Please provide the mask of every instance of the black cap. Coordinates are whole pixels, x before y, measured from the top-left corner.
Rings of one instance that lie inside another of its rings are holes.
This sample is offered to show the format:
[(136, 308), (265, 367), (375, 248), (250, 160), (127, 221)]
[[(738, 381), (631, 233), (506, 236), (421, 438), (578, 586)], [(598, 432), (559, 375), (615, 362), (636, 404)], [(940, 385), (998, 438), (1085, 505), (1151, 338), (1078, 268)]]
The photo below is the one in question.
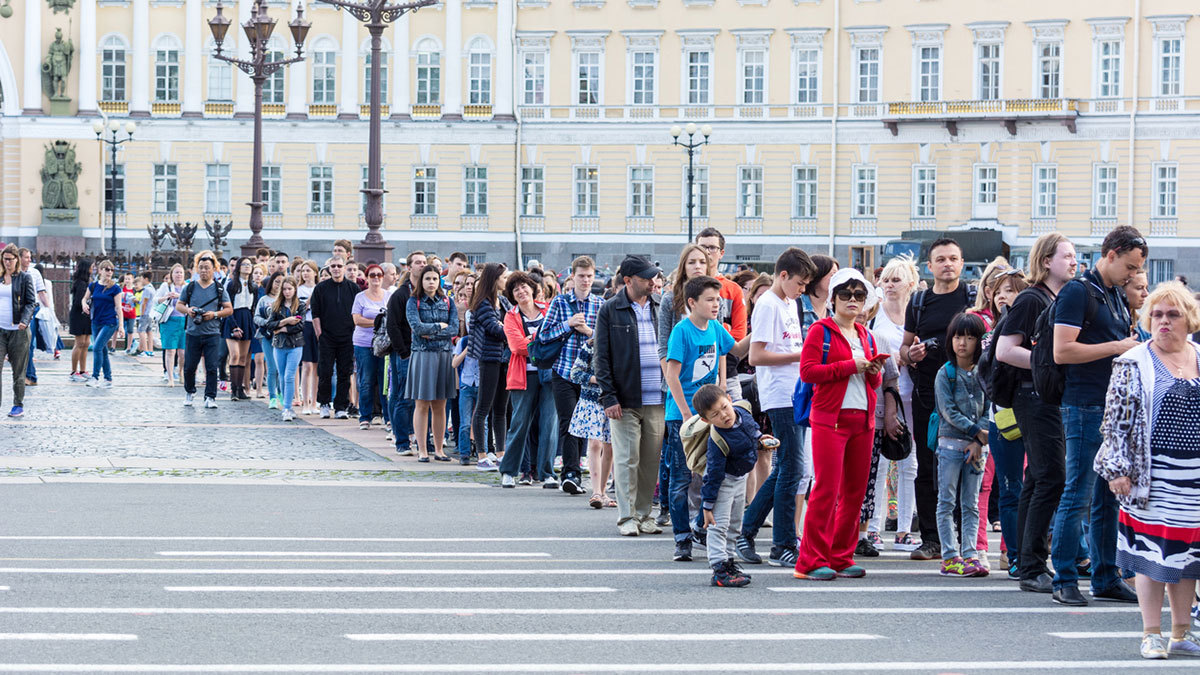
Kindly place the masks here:
[(651, 279), (655, 277), (659, 274), (660, 270), (652, 264), (649, 260), (642, 256), (628, 255), (621, 263), (618, 270), (618, 276), (622, 278), (627, 277), (639, 276), (645, 279)]

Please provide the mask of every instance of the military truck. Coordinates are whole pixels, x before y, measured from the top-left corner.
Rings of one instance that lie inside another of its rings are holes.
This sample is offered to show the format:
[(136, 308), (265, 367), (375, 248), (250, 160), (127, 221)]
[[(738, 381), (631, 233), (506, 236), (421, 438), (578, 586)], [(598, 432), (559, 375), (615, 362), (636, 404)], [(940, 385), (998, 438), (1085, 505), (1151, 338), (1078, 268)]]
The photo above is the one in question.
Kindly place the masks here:
[(970, 228), (959, 230), (911, 230), (902, 232), (900, 238), (887, 241), (881, 248), (880, 258), (883, 265), (896, 256), (907, 254), (917, 263), (922, 279), (929, 280), (933, 277), (928, 269), (929, 249), (930, 244), (940, 238), (951, 238), (958, 242), (963, 251), (964, 267), (962, 278), (967, 281), (975, 281), (980, 278), (985, 267), (997, 256), (1010, 257), (1010, 247), (1003, 239), (1003, 231), (984, 228)]

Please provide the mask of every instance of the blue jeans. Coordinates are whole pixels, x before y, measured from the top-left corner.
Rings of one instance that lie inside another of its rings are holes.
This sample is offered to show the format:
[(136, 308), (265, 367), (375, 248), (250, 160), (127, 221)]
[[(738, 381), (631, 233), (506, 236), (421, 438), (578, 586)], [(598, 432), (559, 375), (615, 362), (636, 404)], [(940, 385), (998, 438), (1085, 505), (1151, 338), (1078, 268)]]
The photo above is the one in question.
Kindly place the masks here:
[(35, 339), (37, 320), (34, 321), (27, 330), (29, 331), (30, 337), (29, 351), (26, 370), (25, 377), (35, 382), (37, 381), (36, 369), (34, 363)]
[(414, 402), (403, 397), (407, 379), (409, 360), (400, 358), (394, 353), (390, 361), (390, 385), (388, 403), (388, 408), (397, 451), (404, 451), (409, 449), (409, 439), (414, 433), (413, 426)]
[(538, 439), (536, 461), (531, 461), (531, 467), (538, 480), (545, 481), (554, 477), (553, 468), (553, 459), (556, 451), (558, 422), (552, 384), (540, 382), (537, 372), (527, 372), (525, 390), (511, 390), (512, 414), (505, 441), (505, 452), (499, 471), (504, 475), (516, 476), (520, 470), (531, 428), (536, 419)]
[(1090, 523), (1087, 542), (1092, 561), (1091, 586), (1093, 593), (1106, 591), (1119, 581), (1115, 559), (1116, 553), (1118, 505), (1105, 481), (1097, 481), (1092, 462), (1102, 442), (1100, 427), (1104, 413), (1104, 406), (1062, 406), (1066, 446), (1066, 484), (1054, 519), (1051, 558), (1056, 572), (1053, 584), (1055, 589), (1078, 585), (1077, 561), (1080, 557), (1080, 541), (1083, 512), (1090, 505)]
[(288, 411), (292, 410), (292, 404), (295, 392), (295, 384), (296, 372), (304, 352), (302, 346), (290, 349), (274, 349), (270, 352), (263, 351), (269, 354), (270, 369), (277, 371), (282, 374), (282, 403), (283, 409)]
[[(277, 365), (272, 344), (270, 338), (260, 338), (260, 342), (264, 356), (267, 372), (267, 388), (269, 397), (278, 397), (280, 394), (280, 371)], [(295, 374), (293, 371), (293, 384)]]
[(742, 536), (753, 539), (769, 514), (774, 510), (772, 533), (774, 547), (796, 550), (795, 513), (796, 493), (802, 471), (801, 460), (804, 430), (794, 423), (792, 407), (774, 409), (766, 411), (776, 438), (780, 441), (771, 472), (759, 489), (751, 504), (747, 506), (743, 520)]
[[(688, 540), (692, 531), (701, 529), (699, 523), (693, 523), (693, 514), (691, 508), (690, 494), (694, 475), (687, 466), (680, 435), (682, 422), (677, 420), (665, 422), (664, 447), (664, 454), (669, 464), (668, 488), (665, 497), (660, 494), (660, 499), (667, 499), (669, 507), (674, 538), (677, 543)], [(702, 524), (703, 514), (697, 508), (696, 519)]]
[(669, 506), (669, 491), (670, 479), (669, 470), (670, 454), (668, 450), (667, 437), (665, 433), (660, 454), (660, 464), (658, 488), (658, 497), (660, 504)]
[[(963, 451), (964, 442), (960, 443), (939, 438), (937, 455), (938, 502), (936, 517), (941, 546), (942, 559), (947, 560), (956, 557), (967, 559), (978, 558), (977, 539), (979, 520), (978, 502), (984, 471), (967, 462), (968, 455)], [(963, 537), (960, 551), (958, 531), (954, 515), (956, 507), (960, 508)]]
[(1021, 546), (1018, 523), (1020, 495), (1022, 491), (1025, 453), (1023, 439), (1012, 441), (1003, 438), (995, 424), (991, 423), (989, 431), (989, 445), (994, 461), (998, 491), (999, 520), (1002, 528), (1002, 537), (1006, 547), (1009, 565), (1016, 564)]
[(460, 422), (458, 429), (457, 449), (461, 459), (470, 456), (472, 451), (469, 420), (473, 414), (478, 394), (478, 387), (473, 385), (466, 385), (460, 384), (458, 392), (457, 402)]
[(354, 346), (355, 368), (357, 379), (359, 418), (360, 422), (367, 422), (371, 420), (376, 400), (383, 382), (384, 372), (384, 359), (375, 355), (371, 347)]
[(92, 344), (102, 347), (95, 350), (93, 356), (93, 378), (98, 379), (103, 371), (104, 380), (112, 381), (111, 359), (107, 349), (107, 342), (117, 330), (117, 325), (92, 325)]

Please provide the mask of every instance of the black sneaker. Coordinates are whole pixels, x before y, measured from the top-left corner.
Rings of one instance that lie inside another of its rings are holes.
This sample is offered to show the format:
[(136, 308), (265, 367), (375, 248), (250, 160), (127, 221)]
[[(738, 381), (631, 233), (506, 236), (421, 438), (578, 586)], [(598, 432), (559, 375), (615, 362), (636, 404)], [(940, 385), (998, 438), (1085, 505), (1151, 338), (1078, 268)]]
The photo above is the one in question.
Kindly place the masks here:
[(710, 582), (712, 586), (741, 588), (749, 584), (751, 580), (747, 577), (738, 573), (735, 568), (731, 568), (728, 561), (713, 568), (714, 573)]
[(676, 543), (676, 545), (673, 557), (673, 561), (678, 562), (687, 562), (692, 561), (692, 545), (690, 540), (685, 539)]
[(660, 510), (654, 522), (661, 527), (666, 527), (670, 522), (670, 517), (669, 508), (665, 503), (660, 505)]
[(911, 560), (919, 560), (923, 561), (932, 560), (941, 560), (940, 543), (926, 541), (909, 555)]
[(798, 559), (798, 555), (795, 549), (786, 547), (779, 547), (773, 546), (767, 560), (768, 565), (779, 567), (794, 567)]
[(736, 541), (736, 548), (738, 556), (744, 561), (750, 564), (762, 564), (763, 560), (756, 552), (754, 539), (752, 537), (742, 536)]
[(744, 572), (738, 563), (736, 559), (732, 559), (726, 562), (728, 568), (734, 573), (739, 576), (743, 576), (747, 579), (752, 579), (751, 575)]
[(880, 553), (871, 541), (866, 538), (860, 538), (857, 544), (854, 552), (856, 556), (869, 557), (879, 557)]
[(584, 491), (582, 487), (578, 484), (576, 476), (568, 476), (563, 479), (561, 485), (561, 490), (566, 493), (572, 495), (582, 494)]
[(707, 530), (699, 530), (693, 529), (691, 532), (691, 540), (693, 544), (702, 547), (707, 548)]
[(1009, 580), (1020, 580), (1020, 576), (1019, 567), (1015, 562), (1008, 567), (1007, 576)]

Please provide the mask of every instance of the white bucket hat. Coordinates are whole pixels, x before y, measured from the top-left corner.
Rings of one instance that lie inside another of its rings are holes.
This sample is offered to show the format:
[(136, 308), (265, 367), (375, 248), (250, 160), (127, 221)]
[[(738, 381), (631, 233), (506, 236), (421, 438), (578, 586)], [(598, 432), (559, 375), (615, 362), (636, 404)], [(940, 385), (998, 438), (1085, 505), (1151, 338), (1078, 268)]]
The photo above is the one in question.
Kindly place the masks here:
[(879, 300), (876, 294), (875, 289), (871, 282), (867, 280), (861, 272), (852, 266), (838, 269), (831, 278), (829, 283), (831, 308), (833, 303), (833, 290), (851, 280), (857, 280), (863, 284), (867, 292), (867, 299), (862, 311), (869, 311)]

